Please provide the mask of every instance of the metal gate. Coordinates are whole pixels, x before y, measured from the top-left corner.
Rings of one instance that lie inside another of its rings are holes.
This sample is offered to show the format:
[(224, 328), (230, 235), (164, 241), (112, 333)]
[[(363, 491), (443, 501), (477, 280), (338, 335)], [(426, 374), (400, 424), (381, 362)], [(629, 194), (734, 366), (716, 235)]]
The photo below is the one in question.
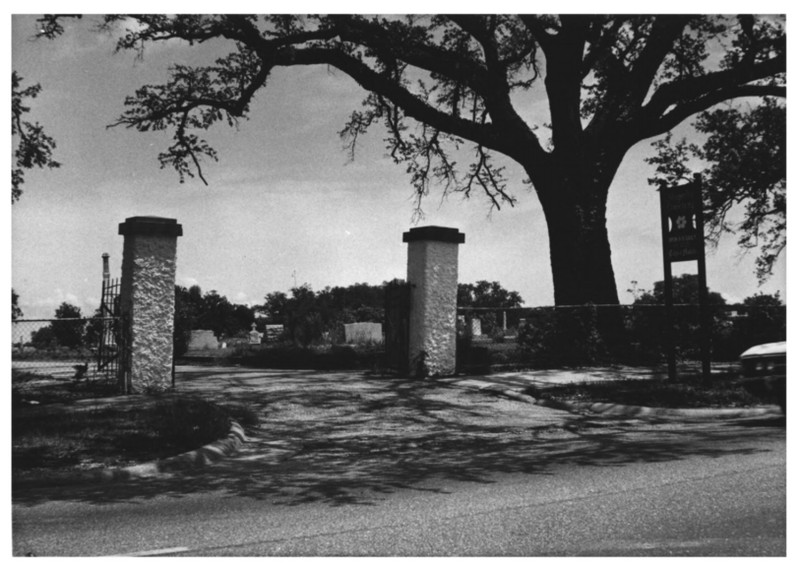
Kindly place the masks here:
[(129, 389), (129, 362), (128, 358), (129, 350), (129, 318), (121, 312), (120, 297), (120, 279), (104, 279), (102, 287), (101, 306), (102, 329), (98, 347), (97, 360), (97, 375), (109, 382), (118, 383), (122, 392), (126, 393)]
[(402, 375), (407, 375), (409, 367), (409, 325), (410, 303), (410, 285), (403, 281), (395, 280), (387, 284), (385, 296), (385, 351), (387, 368), (398, 371)]

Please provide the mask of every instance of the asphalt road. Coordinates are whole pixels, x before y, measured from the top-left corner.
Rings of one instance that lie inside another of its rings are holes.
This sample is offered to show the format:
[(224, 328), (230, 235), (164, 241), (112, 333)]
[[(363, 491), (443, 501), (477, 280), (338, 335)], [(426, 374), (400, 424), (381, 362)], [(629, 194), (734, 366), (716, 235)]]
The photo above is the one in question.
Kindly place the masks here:
[(500, 427), (484, 422), (468, 439), (442, 430), (426, 437), (409, 428), (410, 437), (401, 444), (387, 445), (379, 433), (373, 441), (349, 439), (347, 447), (331, 433), (293, 444), (285, 435), (267, 455), (263, 435), (245, 448), (239, 456), (199, 472), (138, 482), (15, 492), (13, 508), (13, 555), (85, 555), (278, 556), (369, 555), (392, 556), (566, 556), (786, 555), (786, 468), (785, 427), (780, 419), (668, 424), (570, 419), (562, 429), (540, 428), (532, 432), (518, 425)]

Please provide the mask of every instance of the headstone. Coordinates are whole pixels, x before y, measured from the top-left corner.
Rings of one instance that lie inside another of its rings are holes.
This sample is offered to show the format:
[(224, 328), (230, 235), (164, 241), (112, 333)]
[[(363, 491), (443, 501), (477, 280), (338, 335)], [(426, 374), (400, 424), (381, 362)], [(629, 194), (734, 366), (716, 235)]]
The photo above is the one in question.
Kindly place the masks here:
[(380, 323), (363, 322), (359, 323), (344, 324), (345, 334), (345, 342), (348, 344), (358, 344), (374, 342), (379, 343), (383, 340), (382, 327)]
[(189, 350), (198, 350), (217, 349), (219, 346), (219, 342), (212, 330), (192, 330), (190, 334), (190, 339), (188, 347)]
[(283, 333), (285, 327), (281, 324), (276, 325), (265, 325), (264, 342), (274, 342), (278, 340)]
[(248, 335), (248, 340), (250, 345), (256, 345), (261, 344), (261, 339), (262, 335), (256, 329), (256, 323), (251, 324), (251, 330)]
[(482, 335), (481, 319), (477, 318), (472, 318), (471, 323), (471, 327), (472, 335), (476, 337)]

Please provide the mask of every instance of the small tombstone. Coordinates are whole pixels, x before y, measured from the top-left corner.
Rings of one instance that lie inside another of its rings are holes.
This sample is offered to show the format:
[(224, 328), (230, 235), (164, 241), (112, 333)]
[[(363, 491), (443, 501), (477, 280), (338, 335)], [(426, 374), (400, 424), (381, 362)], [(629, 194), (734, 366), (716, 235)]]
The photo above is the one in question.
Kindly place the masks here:
[(219, 343), (212, 330), (191, 330), (188, 348), (190, 350), (201, 350), (214, 349), (218, 348)]
[(266, 325), (264, 338), (265, 342), (274, 342), (278, 340), (283, 333), (284, 328), (282, 324), (276, 325)]
[(248, 335), (249, 344), (253, 345), (257, 345), (261, 344), (261, 339), (262, 335), (256, 329), (256, 323), (251, 324), (251, 330)]
[(344, 324), (345, 336), (345, 342), (348, 344), (353, 344), (373, 342), (380, 342), (383, 340), (382, 329), (382, 325), (379, 323), (363, 322), (359, 323)]
[(473, 337), (481, 336), (482, 334), (481, 320), (478, 318), (471, 318), (471, 329)]

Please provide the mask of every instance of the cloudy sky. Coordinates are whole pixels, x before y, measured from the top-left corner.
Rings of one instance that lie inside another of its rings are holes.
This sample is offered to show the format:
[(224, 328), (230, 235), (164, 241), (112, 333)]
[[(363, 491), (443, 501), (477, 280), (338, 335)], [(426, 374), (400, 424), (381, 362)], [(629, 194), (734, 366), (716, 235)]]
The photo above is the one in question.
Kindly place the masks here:
[[(401, 234), (416, 224), (456, 227), (467, 235), (460, 253), (460, 281), (493, 280), (520, 293), (528, 306), (553, 304), (546, 227), (536, 195), (522, 184), (522, 172), (511, 170), (510, 190), (518, 199), (517, 206), (489, 214), (489, 204), (477, 195), (469, 200), (432, 194), (423, 205), (427, 218), (414, 224), (412, 190), (404, 169), (385, 157), (380, 128), (362, 141), (354, 162), (349, 162), (337, 133), (366, 94), (345, 75), (325, 68), (276, 70), (252, 106), (251, 117), (235, 130), (216, 129), (207, 137), (219, 153), (219, 162), (204, 164), (208, 187), (196, 179), (180, 184), (176, 172), (160, 169), (156, 156), (169, 142), (163, 134), (142, 134), (122, 128), (106, 128), (122, 113), (124, 97), (143, 84), (162, 82), (170, 63), (200, 64), (219, 54), (217, 45), (190, 51), (171, 44), (148, 50), (140, 62), (130, 53), (114, 54), (110, 38), (90, 31), (91, 17), (71, 26), (57, 41), (31, 40), (35, 29), (33, 17), (13, 16), (11, 65), (24, 79), (24, 84), (41, 83), (43, 93), (31, 103), (30, 119), (41, 123), (58, 144), (54, 158), (63, 164), (59, 170), (28, 172), (21, 200), (11, 208), (11, 280), (26, 318), (49, 318), (63, 300), (79, 306), (89, 315), (99, 304), (102, 252), (110, 253), (112, 274), (118, 277), (123, 247), (117, 224), (132, 216), (147, 215), (176, 218), (185, 231), (178, 243), (177, 283), (216, 290), (234, 303), (261, 303), (266, 293), (308, 283), (315, 289), (361, 282), (376, 284), (405, 275), (406, 249)], [(649, 144), (644, 142), (630, 152), (610, 191), (608, 226), (620, 299), (629, 303), (631, 280), (646, 288), (662, 278), (658, 193), (647, 184)], [(708, 286), (734, 302), (758, 291), (786, 293), (786, 260), (782, 258), (771, 281), (759, 287), (753, 272), (754, 256), (741, 254), (732, 237), (708, 254)], [(543, 103), (534, 97), (523, 103), (530, 120)], [(696, 272), (694, 262), (673, 266), (673, 273)]]

